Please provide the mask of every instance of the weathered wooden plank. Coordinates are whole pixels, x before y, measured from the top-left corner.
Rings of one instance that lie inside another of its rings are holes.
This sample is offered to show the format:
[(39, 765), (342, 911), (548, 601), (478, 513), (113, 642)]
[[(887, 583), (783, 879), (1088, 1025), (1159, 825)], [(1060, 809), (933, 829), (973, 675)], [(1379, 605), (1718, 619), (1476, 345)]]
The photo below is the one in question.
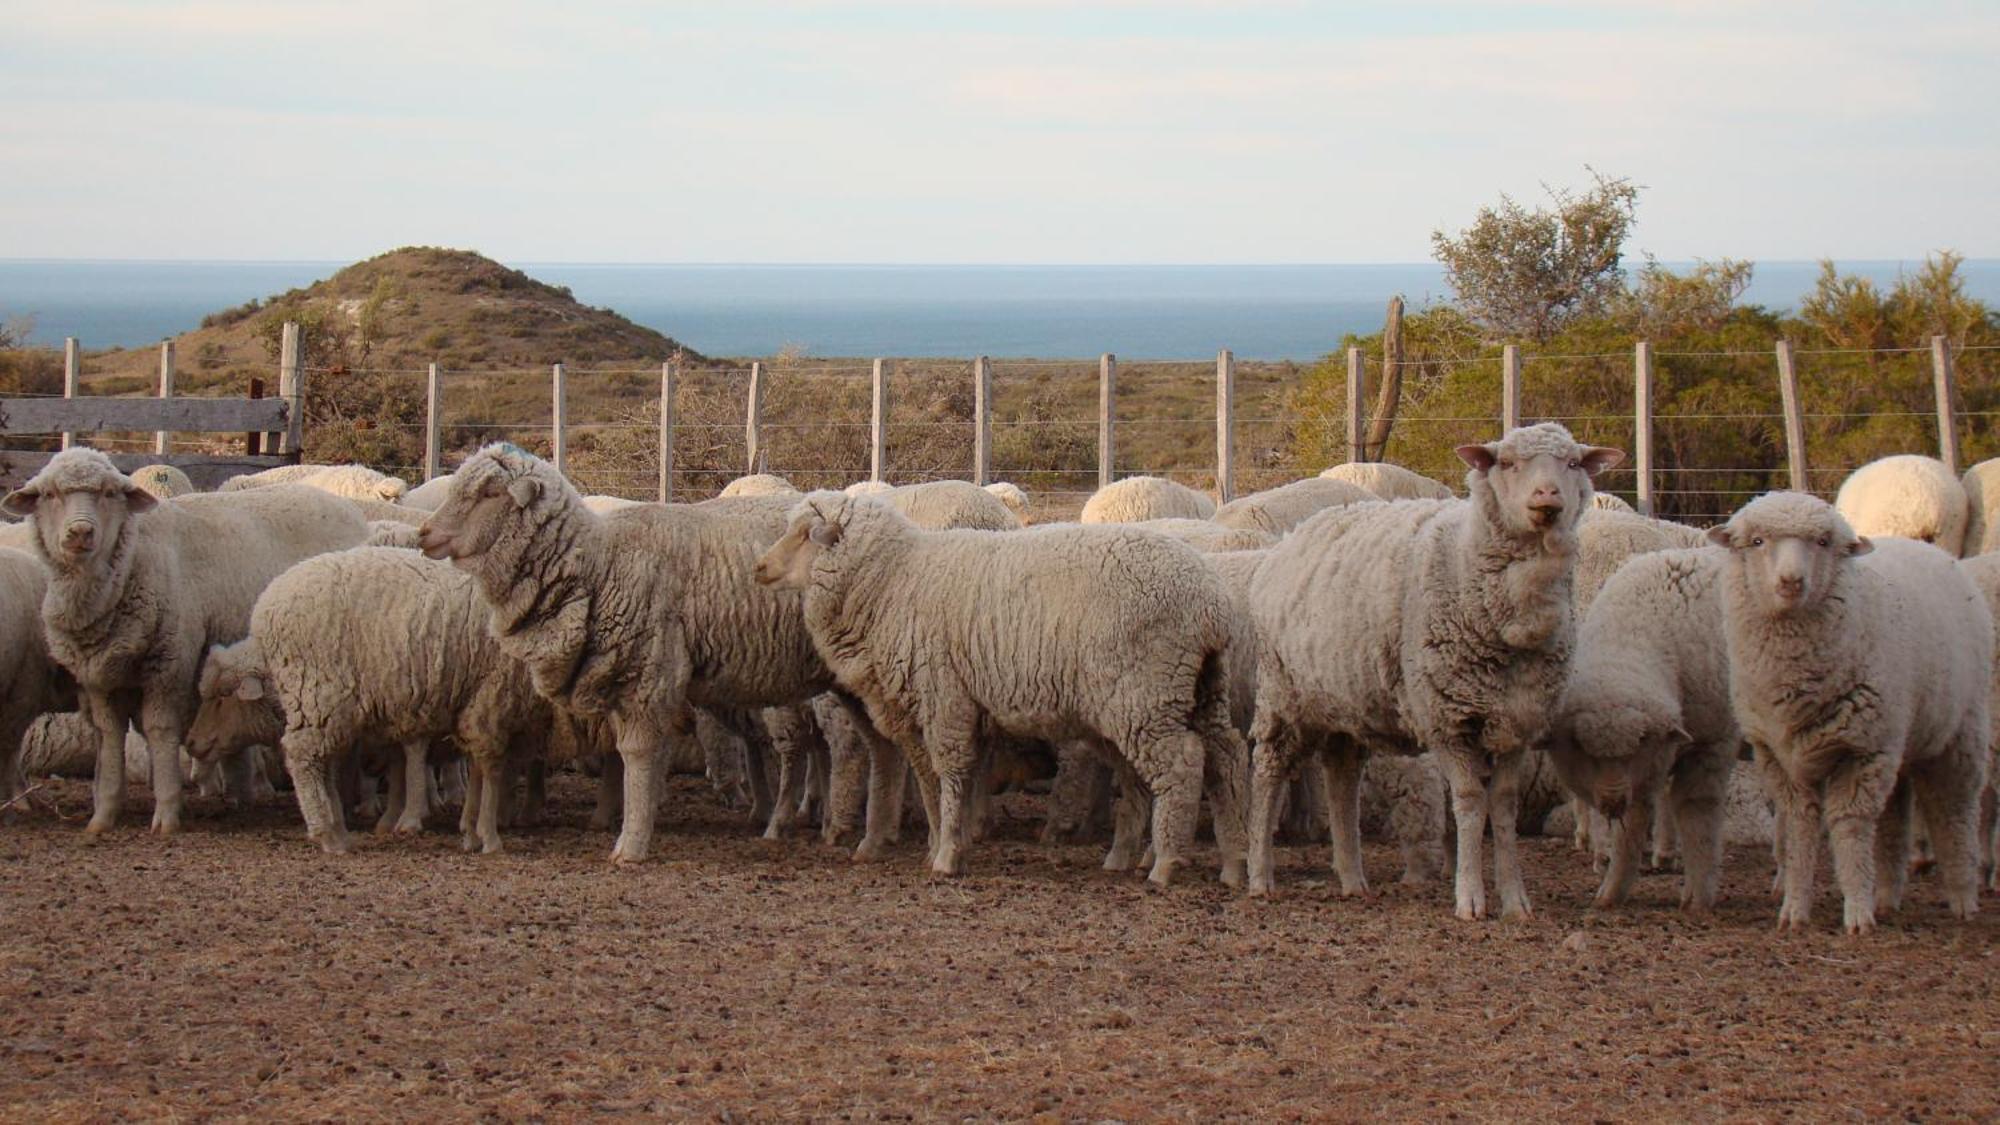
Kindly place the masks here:
[(109, 431), (228, 432), (286, 430), (290, 407), (284, 399), (111, 397), (89, 396), (64, 399), (0, 397), (0, 433), (15, 434), (87, 433)]
[(1654, 515), (1654, 498), (1653, 465), (1654, 461), (1653, 418), (1654, 369), (1649, 341), (1640, 341), (1635, 344), (1634, 360), (1635, 366), (1635, 463), (1637, 511), (1645, 515)]
[[(72, 400), (80, 395), (80, 343), (75, 337), (66, 337), (64, 344), (64, 383), (63, 398)], [(75, 443), (75, 432), (64, 431), (61, 438), (61, 448), (68, 449)]]
[(1232, 353), (1225, 349), (1218, 353), (1216, 368), (1216, 479), (1219, 502), (1226, 503), (1234, 499), (1234, 392), (1235, 366)]
[[(302, 414), (302, 371), (303, 361), (300, 328), (296, 322), (286, 321), (282, 327), (278, 397), (286, 402), (299, 404)], [(302, 451), (302, 419), (296, 415), (288, 415), (277, 450), (281, 453), (297, 455)]]
[[(182, 469), (199, 489), (212, 490), (231, 477), (296, 463), (295, 459), (280, 455), (251, 456), (243, 455), (222, 456), (187, 453), (161, 455), (150, 453), (109, 453), (109, 457), (121, 472), (130, 473), (145, 465), (164, 463)], [(0, 486), (7, 490), (17, 488), (35, 475), (56, 453), (47, 451), (24, 451), (0, 450)]]
[(992, 468), (992, 373), (990, 357), (978, 356), (974, 363), (974, 404), (975, 421), (973, 482), (982, 487), (990, 483)]
[[(174, 398), (176, 389), (175, 344), (171, 339), (160, 343), (159, 381), (159, 398), (169, 400)], [(164, 455), (171, 451), (171, 432), (162, 430), (155, 433), (154, 453)]]
[(1959, 448), (1955, 416), (1955, 371), (1948, 337), (1935, 334), (1931, 340), (1931, 348), (1939, 439), (1939, 458), (1954, 473), (1959, 471)]
[(1100, 489), (1109, 486), (1115, 478), (1115, 405), (1117, 361), (1113, 353), (1104, 353), (1100, 358), (1100, 383), (1098, 485)]
[(1789, 488), (1796, 491), (1809, 491), (1809, 476), (1805, 432), (1799, 386), (1792, 347), (1788, 340), (1781, 339), (1775, 342), (1775, 354), (1778, 372), (1787, 459)]
[(1521, 364), (1518, 346), (1506, 343), (1503, 347), (1502, 360), (1502, 434), (1509, 432), (1521, 426)]
[(1365, 385), (1364, 361), (1360, 347), (1349, 347), (1346, 354), (1347, 428), (1350, 462), (1358, 463), (1366, 461), (1366, 432), (1364, 419)]
[(672, 501), (673, 488), (677, 397), (677, 368), (673, 361), (662, 363), (659, 411), (659, 501), (666, 504)]
[(889, 405), (886, 360), (874, 358), (871, 375), (870, 447), (869, 461), (870, 481), (883, 482), (886, 460), (886, 441)]

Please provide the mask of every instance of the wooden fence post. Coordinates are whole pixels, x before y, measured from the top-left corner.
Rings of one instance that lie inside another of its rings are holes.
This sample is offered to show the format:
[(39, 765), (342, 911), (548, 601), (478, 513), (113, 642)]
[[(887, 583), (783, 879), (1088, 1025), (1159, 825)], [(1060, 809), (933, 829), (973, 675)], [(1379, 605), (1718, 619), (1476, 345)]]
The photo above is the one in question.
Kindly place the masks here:
[[(175, 346), (173, 340), (164, 340), (160, 346), (159, 375), (159, 398), (170, 401), (175, 395)], [(171, 431), (156, 431), (154, 443), (154, 453), (163, 456), (171, 451)]]
[(1789, 482), (1791, 490), (1803, 492), (1809, 491), (1808, 461), (1801, 403), (1792, 347), (1789, 340), (1779, 339), (1774, 346), (1779, 378)]
[(1365, 377), (1361, 348), (1351, 346), (1347, 351), (1346, 389), (1347, 393), (1347, 430), (1350, 462), (1357, 463), (1365, 461), (1365, 447), (1366, 435), (1364, 417)]
[(763, 364), (754, 361), (751, 365), (746, 412), (746, 473), (760, 472), (760, 435), (763, 405)]
[(430, 363), (427, 370), (427, 390), (423, 479), (427, 482), (441, 475), (441, 419), (442, 397), (441, 373), (437, 363)]
[(287, 427), (279, 439), (279, 453), (297, 458), (302, 456), (303, 397), (301, 393), (301, 341), (299, 324), (287, 320), (282, 326), (278, 396), (287, 403)]
[(1219, 352), (1216, 364), (1216, 427), (1217, 461), (1216, 480), (1220, 503), (1227, 503), (1234, 498), (1233, 452), (1234, 384), (1235, 367), (1232, 353), (1226, 348)]
[(674, 450), (676, 415), (677, 368), (674, 362), (662, 363), (661, 374), (659, 457), (659, 497), (661, 503), (672, 503)]
[(1638, 512), (1649, 516), (1654, 514), (1653, 477), (1653, 368), (1649, 342), (1641, 341), (1635, 345), (1635, 449), (1634, 468), (1637, 479), (1636, 494)]
[[(267, 439), (265, 433), (256, 431), (245, 433), (245, 453), (250, 456), (260, 456)], [(249, 379), (248, 398), (253, 401), (265, 398), (265, 384), (263, 379), (254, 376)]]
[(1503, 347), (1502, 360), (1502, 401), (1501, 418), (1503, 435), (1521, 426), (1521, 363), (1518, 346), (1506, 343)]
[(983, 487), (990, 483), (992, 443), (991, 360), (985, 356), (978, 356), (974, 362), (975, 425), (974, 446), (974, 484)]
[(871, 386), (870, 448), (869, 460), (871, 481), (879, 482), (883, 480), (886, 445), (886, 432), (888, 408), (886, 367), (883, 358), (875, 358), (872, 365)]
[[(80, 344), (76, 337), (66, 337), (64, 344), (64, 385), (63, 398), (74, 398), (78, 396), (80, 384)], [(70, 449), (75, 442), (75, 433), (66, 431), (61, 436), (60, 449)]]
[(552, 461), (558, 473), (566, 475), (566, 376), (564, 363), (555, 363), (552, 368)]
[(1100, 489), (1110, 485), (1114, 478), (1115, 444), (1114, 421), (1115, 386), (1117, 362), (1113, 353), (1104, 353), (1100, 359), (1100, 397), (1098, 485)]
[(1942, 335), (1934, 335), (1931, 340), (1931, 349), (1939, 433), (1939, 457), (1951, 472), (1957, 473), (1959, 457), (1954, 408), (1955, 398), (1955, 372), (1948, 338)]

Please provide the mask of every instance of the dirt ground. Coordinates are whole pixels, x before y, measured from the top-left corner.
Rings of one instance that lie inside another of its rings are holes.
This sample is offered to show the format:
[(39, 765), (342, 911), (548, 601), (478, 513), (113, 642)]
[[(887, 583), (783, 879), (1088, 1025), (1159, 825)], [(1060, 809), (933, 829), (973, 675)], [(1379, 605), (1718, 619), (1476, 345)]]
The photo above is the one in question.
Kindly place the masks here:
[[(2000, 902), (1969, 924), (1952, 922), (1923, 880), (1910, 907), (1865, 941), (1839, 936), (1836, 897), (1824, 890), (1811, 935), (1776, 936), (1763, 854), (1732, 852), (1719, 917), (1695, 924), (1676, 913), (1674, 876), (1646, 876), (1631, 908), (1601, 917), (1585, 909), (1594, 879), (1565, 841), (1526, 842), (1533, 921), (1464, 924), (1450, 918), (1446, 888), (1401, 889), (1391, 849), (1370, 847), (1371, 899), (1338, 901), (1325, 883), (1324, 849), (1283, 849), (1278, 899), (1250, 903), (1203, 876), (1162, 894), (1098, 870), (1099, 845), (1040, 847), (1028, 819), (1009, 820), (957, 881), (926, 877), (910, 844), (884, 863), (860, 866), (812, 841), (762, 842), (693, 779), (679, 779), (652, 864), (611, 871), (608, 836), (583, 830), (591, 783), (565, 776), (553, 788), (554, 827), (511, 833), (503, 856), (463, 856), (444, 832), (327, 858), (307, 844), (290, 806), (233, 814), (196, 801), (187, 834), (162, 845), (132, 826), (93, 846), (80, 833), (88, 791), (75, 782), (36, 794), (56, 801), (0, 835), (0, 1119), (628, 1117), (1161, 1119), (1382, 1117), (1584, 1119), (1992, 1117), (2000, 1110)], [(126, 824), (143, 827), (145, 799), (134, 797)]]

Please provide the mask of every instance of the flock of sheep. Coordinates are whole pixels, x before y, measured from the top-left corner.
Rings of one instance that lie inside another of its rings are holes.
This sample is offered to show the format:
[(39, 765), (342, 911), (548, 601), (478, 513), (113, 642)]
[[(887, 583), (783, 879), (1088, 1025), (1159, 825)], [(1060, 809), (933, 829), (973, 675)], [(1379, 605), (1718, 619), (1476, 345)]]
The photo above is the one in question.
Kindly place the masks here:
[(66, 450), (0, 507), (23, 522), (0, 530), (0, 799), (18, 805), (24, 771), (93, 773), (92, 835), (116, 825), (128, 776), (151, 784), (157, 833), (179, 828), (186, 780), (253, 802), (287, 775), (312, 841), (344, 853), (349, 813), (375, 816), (377, 832), (418, 833), (431, 812), (455, 801), (466, 848), (499, 851), (502, 827), (536, 820), (548, 770), (575, 763), (601, 777), (594, 827), (619, 825), (614, 862), (646, 859), (668, 771), (704, 771), (775, 838), (808, 823), (868, 859), (901, 836), (913, 776), (933, 871), (956, 876), (989, 823), (995, 787), (1051, 774), (1046, 839), (1109, 819), (1111, 871), (1146, 865), (1161, 886), (1186, 862), (1205, 811), (1226, 884), (1269, 895), (1278, 834), (1328, 837), (1341, 892), (1365, 891), (1360, 837), (1371, 814), (1403, 849), (1406, 881), (1434, 878), (1450, 853), (1458, 917), (1487, 915), (1486, 841), (1501, 915), (1529, 913), (1516, 836), (1566, 816), (1604, 870), (1597, 906), (1619, 904), (1645, 859), (1679, 854), (1686, 910), (1712, 907), (1723, 842), (1772, 813), (1781, 927), (1806, 924), (1822, 835), (1829, 839), (1849, 932), (1898, 907), (1914, 857), (1927, 848), (1952, 913), (1972, 914), (1995, 845), (1990, 779), (2000, 547), (1998, 462), (1957, 478), (1926, 457), (1889, 457), (1852, 475), (1833, 506), (1799, 492), (1763, 495), (1707, 533), (1634, 514), (1591, 482), (1623, 458), (1546, 422), (1463, 448), (1466, 496), (1392, 465), (1350, 465), (1223, 505), (1158, 477), (1124, 479), (1092, 496), (1079, 523), (1026, 526), (1020, 489), (949, 481), (799, 494), (775, 476), (745, 477), (705, 503), (662, 505), (581, 496), (550, 464), (500, 443), (418, 490), (360, 466), (299, 466), (246, 477), (205, 495), (159, 465), (128, 477), (92, 449)]

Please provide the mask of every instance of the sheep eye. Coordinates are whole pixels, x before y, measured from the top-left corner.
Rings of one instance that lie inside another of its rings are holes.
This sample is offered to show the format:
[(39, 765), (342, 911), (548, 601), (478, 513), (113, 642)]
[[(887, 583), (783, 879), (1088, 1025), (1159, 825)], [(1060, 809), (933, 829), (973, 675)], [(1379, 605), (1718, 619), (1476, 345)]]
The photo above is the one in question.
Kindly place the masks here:
[[(1921, 537), (1922, 541), (1928, 543), (1935, 543), (1935, 534), (1927, 534)], [(1826, 543), (1823, 538), (1820, 544), (1825, 547)]]
[(1578, 470), (1582, 468), (1581, 461), (1573, 459), (1568, 462), (1568, 468), (1571, 470)]
[(1817, 542), (1819, 547), (1824, 548), (1829, 547), (1830, 539), (1828, 535), (1823, 535), (1818, 538)]
[(1750, 545), (1753, 547), (1762, 547), (1764, 544), (1764, 539), (1761, 537), (1752, 537)]

